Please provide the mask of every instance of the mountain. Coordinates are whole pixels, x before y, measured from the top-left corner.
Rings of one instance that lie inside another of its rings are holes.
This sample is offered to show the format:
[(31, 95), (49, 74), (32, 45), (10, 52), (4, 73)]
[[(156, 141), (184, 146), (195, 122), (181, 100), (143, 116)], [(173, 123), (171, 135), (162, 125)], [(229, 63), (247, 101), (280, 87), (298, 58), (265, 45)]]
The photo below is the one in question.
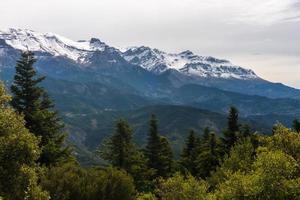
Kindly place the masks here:
[(37, 65), (39, 72), (60, 79), (78, 81), (95, 81), (103, 83), (105, 82), (110, 84), (123, 85), (133, 88), (142, 95), (160, 97), (166, 96), (171, 87), (179, 87), (189, 84), (196, 84), (249, 95), (258, 95), (273, 98), (289, 98), (300, 99), (300, 90), (289, 87), (279, 83), (271, 83), (259, 77), (251, 70), (233, 64), (227, 60), (215, 58), (210, 56), (200, 56), (196, 55), (190, 51), (185, 51), (177, 54), (164, 52), (157, 49), (152, 49), (148, 47), (139, 47), (129, 48), (123, 52), (95, 38), (88, 40), (73, 41), (64, 37), (51, 33), (39, 33), (31, 30), (23, 29), (9, 29), (4, 31), (0, 31), (0, 68), (12, 68), (21, 50), (30, 50), (36, 53), (39, 62)]
[(83, 40), (81, 41), (75, 42), (59, 35), (51, 33), (46, 33), (44, 34), (35, 32), (35, 31), (24, 29), (9, 29), (5, 31), (0, 31), (0, 36), (1, 40), (5, 42), (9, 46), (15, 49), (21, 50), (25, 51), (26, 50), (48, 54), (58, 57), (65, 57), (80, 63), (86, 63), (88, 58), (92, 52), (99, 51), (104, 51), (108, 46), (104, 43), (97, 39), (93, 38), (88, 41)]
[(145, 69), (154, 73), (159, 74), (169, 81), (175, 86), (177, 87), (188, 84), (195, 84), (218, 88), (224, 90), (251, 95), (258, 95), (273, 98), (289, 98), (300, 99), (300, 90), (286, 86), (282, 84), (269, 82), (256, 75), (254, 71), (233, 64), (227, 60), (215, 58), (210, 56), (199, 56), (188, 50), (177, 54), (173, 53), (169, 53), (143, 46), (139, 47), (135, 47), (129, 48), (123, 53), (123, 57), (129, 62), (136, 65), (139, 65)]
[(136, 109), (145, 106), (162, 104), (167, 105), (187, 105), (222, 113), (226, 113), (228, 106), (235, 105), (240, 109), (243, 116), (276, 114), (285, 115), (300, 115), (299, 107), (300, 91), (281, 84), (272, 83), (264, 80), (256, 75), (253, 71), (233, 64), (226, 60), (207, 56), (198, 56), (188, 50), (177, 54), (169, 53), (143, 46), (130, 48), (123, 52), (95, 38), (88, 40), (73, 41), (53, 33), (40, 33), (25, 29), (9, 29), (0, 33), (0, 72), (1, 79), (10, 81), (13, 77), (15, 63), (21, 51), (27, 49), (35, 52), (37, 59), (36, 67), (39, 73), (48, 76), (45, 86), (58, 102), (58, 107), (66, 113), (96, 112), (100, 110), (121, 110)]
[(151, 95), (155, 94), (158, 88), (164, 88), (157, 79), (158, 77), (137, 65), (133, 65), (126, 61), (120, 54), (119, 50), (109, 46), (97, 39), (92, 39), (88, 41), (84, 41), (74, 42), (56, 34), (41, 34), (30, 30), (14, 29), (0, 32), (0, 47), (1, 51), (0, 58), (0, 67), (3, 73), (8, 75), (3, 79), (10, 79), (9, 74), (13, 73), (16, 60), (19, 58), (20, 51), (28, 49), (35, 53), (38, 61), (36, 67), (39, 73), (58, 79), (79, 82), (95, 82), (103, 84), (108, 84), (120, 88), (125, 88), (132, 93), (141, 93), (144, 95), (151, 93)]
[(300, 118), (300, 91), (281, 84), (269, 82), (256, 75), (253, 71), (233, 64), (228, 61), (208, 56), (198, 56), (188, 50), (177, 54), (165, 52), (147, 47), (141, 47), (129, 48), (124, 52), (95, 38), (87, 40), (73, 41), (59, 35), (50, 33), (39, 33), (31, 30), (21, 29), (9, 29), (0, 33), (0, 78), (9, 86), (13, 78), (16, 61), (20, 55), (21, 51), (30, 50), (35, 53), (37, 60), (35, 66), (39, 74), (48, 76), (43, 85), (54, 99), (58, 108), (70, 131), (69, 139), (74, 143), (82, 156), (89, 154), (104, 137), (112, 133), (113, 123), (116, 119), (122, 117), (127, 118), (137, 130), (136, 139), (143, 144), (147, 130), (147, 122), (150, 113), (156, 113), (160, 120), (161, 132), (167, 136), (175, 146), (181, 142), (189, 128), (196, 128), (200, 133), (205, 126), (212, 126), (219, 134), (226, 123), (226, 115), (229, 106), (236, 106), (240, 111), (241, 117), (252, 125), (254, 129), (267, 133), (275, 122), (280, 121), (288, 125), (291, 119)]
[(212, 57), (208, 57), (200, 56), (196, 55), (190, 51), (185, 51), (178, 54), (173, 54), (164, 52), (157, 49), (150, 49), (152, 48), (141, 46), (143, 47), (135, 47), (127, 49), (123, 54), (124, 58), (131, 63), (138, 65), (152, 72), (159, 74), (171, 69), (175, 70), (189, 76), (201, 77), (210, 78), (220, 78), (229, 79), (231, 78), (248, 80), (249, 79), (260, 79), (253, 71), (249, 69), (245, 69), (239, 66), (234, 65), (226, 60), (219, 59)]

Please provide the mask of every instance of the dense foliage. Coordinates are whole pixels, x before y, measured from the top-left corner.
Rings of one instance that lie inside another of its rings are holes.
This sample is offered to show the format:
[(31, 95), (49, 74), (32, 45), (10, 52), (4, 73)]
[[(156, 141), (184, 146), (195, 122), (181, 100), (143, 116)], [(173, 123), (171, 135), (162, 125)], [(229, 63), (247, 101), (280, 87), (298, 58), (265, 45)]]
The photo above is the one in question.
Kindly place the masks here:
[[(221, 138), (207, 128), (201, 138), (192, 129), (186, 140), (186, 145), (182, 152), (180, 160), (173, 166), (173, 171), (168, 176), (158, 175), (150, 177), (152, 185), (149, 190), (137, 189), (141, 193), (137, 195), (137, 199), (153, 200), (158, 199), (164, 200), (205, 199), (271, 199), (299, 199), (300, 195), (300, 164), (299, 160), (300, 154), (300, 135), (296, 130), (289, 129), (279, 124), (274, 126), (273, 135), (269, 136), (255, 134), (251, 134), (249, 127), (238, 123), (238, 112), (235, 108), (231, 108), (229, 113), (227, 130), (224, 130), (224, 137)], [(157, 156), (161, 155), (162, 149), (155, 151), (160, 148), (157, 130), (157, 120), (153, 115), (150, 120), (150, 132), (148, 140), (148, 144), (145, 148), (144, 153), (150, 159), (149, 155), (153, 156), (152, 161), (157, 165), (148, 165), (148, 168), (153, 168), (158, 171), (164, 163), (159, 163)], [(169, 156), (161, 159), (166, 161), (172, 158)], [(153, 154), (148, 154), (154, 145)], [(128, 171), (133, 177), (134, 173)]]
[(117, 170), (112, 168), (102, 169), (93, 168), (91, 169), (85, 169), (81, 167), (75, 163), (67, 163), (60, 166), (52, 167), (46, 172), (42, 178), (41, 185), (51, 194), (51, 199), (56, 200), (117, 200), (121, 199), (126, 200), (132, 200), (135, 194), (135, 190), (132, 178), (123, 171)]
[(36, 162), (40, 155), (41, 150), (39, 148), (39, 139), (29, 132), (25, 127), (23, 118), (16, 113), (8, 105), (10, 98), (5, 91), (3, 84), (1, 84), (0, 87), (0, 195), (6, 199), (22, 200), (25, 199), (34, 199), (41, 200), (48, 199), (48, 193), (42, 190), (42, 189), (38, 184), (38, 176), (40, 170)]

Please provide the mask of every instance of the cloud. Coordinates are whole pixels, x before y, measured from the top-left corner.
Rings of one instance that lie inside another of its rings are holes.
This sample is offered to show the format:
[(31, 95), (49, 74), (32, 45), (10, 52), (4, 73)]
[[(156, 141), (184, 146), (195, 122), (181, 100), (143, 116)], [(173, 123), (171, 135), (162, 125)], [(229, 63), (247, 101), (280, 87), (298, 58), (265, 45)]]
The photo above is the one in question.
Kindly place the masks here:
[(284, 21), (293, 22), (299, 22), (300, 20), (300, 15), (297, 16), (287, 17), (283, 19)]
[(232, 23), (245, 23), (261, 25), (271, 25), (277, 23), (291, 21), (298, 21), (300, 18), (300, 4), (299, 0), (252, 0), (248, 1), (242, 0), (212, 0), (214, 3), (209, 6), (211, 10), (219, 7), (219, 8), (223, 9), (223, 13), (227, 13), (226, 20)]

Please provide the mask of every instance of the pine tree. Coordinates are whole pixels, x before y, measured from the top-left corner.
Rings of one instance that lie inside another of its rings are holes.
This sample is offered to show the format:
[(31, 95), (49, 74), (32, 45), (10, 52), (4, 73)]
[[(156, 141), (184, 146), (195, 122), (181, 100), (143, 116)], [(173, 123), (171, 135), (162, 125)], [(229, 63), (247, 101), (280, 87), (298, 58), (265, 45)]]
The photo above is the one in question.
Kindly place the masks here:
[(293, 123), (293, 129), (298, 133), (300, 133), (300, 120), (294, 120)]
[(37, 74), (33, 66), (36, 61), (32, 52), (22, 52), (20, 60), (17, 61), (16, 72), (11, 89), (13, 96), (11, 104), (17, 112), (24, 114), (25, 125), (31, 132), (37, 136), (41, 137), (40, 147), (42, 147), (42, 152), (39, 161), (42, 164), (49, 165), (57, 163), (57, 162), (70, 156), (70, 152), (68, 148), (64, 146), (64, 140), (65, 136), (62, 132), (63, 125), (56, 111), (54, 111), (54, 105), (50, 99), (46, 91), (38, 85), (46, 78), (44, 77), (37, 77)]
[(36, 127), (39, 123), (39, 119), (36, 118), (36, 116), (40, 110), (41, 98), (43, 93), (43, 89), (37, 85), (42, 82), (46, 77), (36, 77), (37, 75), (33, 65), (36, 61), (32, 52), (27, 51), (22, 53), (20, 60), (17, 61), (16, 72), (14, 77), (14, 81), (11, 87), (11, 90), (14, 95), (11, 104), (18, 112), (23, 114), (26, 123), (26, 127), (33, 133), (37, 134), (41, 131)]
[(239, 131), (239, 127), (238, 120), (239, 116), (238, 111), (235, 107), (231, 107), (229, 112), (228, 121), (228, 130), (231, 132), (237, 132)]
[(160, 154), (161, 146), (160, 137), (158, 133), (157, 120), (155, 115), (151, 115), (150, 124), (149, 122), (150, 127), (149, 131), (148, 142), (146, 146), (145, 153), (145, 154), (148, 159), (148, 167), (156, 170), (160, 168)]
[(225, 148), (225, 151), (228, 153), (233, 145), (237, 142), (239, 134), (239, 125), (238, 120), (239, 114), (238, 116), (238, 111), (235, 107), (231, 107), (229, 112), (228, 119), (227, 117), (228, 121), (227, 130), (224, 131), (224, 136), (223, 140)]
[(181, 166), (186, 170), (192, 175), (195, 176), (197, 173), (197, 166), (196, 160), (199, 147), (198, 148), (199, 143), (198, 138), (197, 138), (194, 130), (190, 130), (190, 133), (186, 141), (185, 146), (182, 152), (180, 162)]
[(171, 176), (173, 169), (173, 154), (172, 149), (169, 142), (168, 142), (167, 138), (163, 137), (160, 138), (161, 148), (160, 157), (161, 163), (160, 167), (162, 168), (158, 169), (159, 175), (163, 177), (167, 177)]
[(213, 133), (210, 133), (208, 139), (206, 140), (202, 140), (202, 142), (200, 146), (200, 152), (197, 158), (197, 164), (198, 176), (202, 178), (206, 178), (211, 175), (209, 174), (216, 169), (222, 156), (223, 156), (223, 152), (221, 142), (219, 138)]
[(44, 90), (42, 97), (41, 106), (41, 110), (43, 114), (40, 117), (42, 126), (40, 128), (40, 132), (42, 133), (41, 144), (43, 147), (43, 151), (39, 160), (42, 163), (49, 164), (58, 162), (61, 159), (69, 158), (71, 151), (68, 146), (64, 147), (63, 146), (66, 136), (63, 132), (64, 125), (62, 121), (58, 115), (58, 113), (55, 109), (55, 106), (53, 102), (50, 98), (48, 94)]
[(128, 123), (125, 121), (121, 119), (116, 123), (116, 127), (115, 132), (101, 147), (99, 152), (101, 157), (105, 160), (109, 162), (115, 167), (129, 171), (130, 169), (131, 156), (134, 148), (132, 141), (132, 130)]
[(136, 185), (136, 186), (139, 191), (143, 191), (148, 190), (151, 186), (150, 180), (153, 173), (152, 171), (148, 169), (147, 160), (143, 152), (137, 149), (132, 141), (132, 130), (130, 126), (127, 121), (120, 119), (116, 124), (116, 128), (114, 134), (108, 139), (102, 143), (98, 152), (101, 158), (107, 161), (114, 167), (124, 170), (132, 176)]
[(170, 169), (170, 160), (172, 160), (172, 151), (170, 146), (167, 140), (166, 139), (161, 137), (158, 132), (157, 120), (155, 115), (152, 115), (150, 121), (150, 125), (148, 141), (146, 146), (145, 153), (146, 156), (148, 160), (148, 167), (155, 170), (155, 173), (153, 178), (161, 177), (165, 177), (169, 175), (168, 169)]

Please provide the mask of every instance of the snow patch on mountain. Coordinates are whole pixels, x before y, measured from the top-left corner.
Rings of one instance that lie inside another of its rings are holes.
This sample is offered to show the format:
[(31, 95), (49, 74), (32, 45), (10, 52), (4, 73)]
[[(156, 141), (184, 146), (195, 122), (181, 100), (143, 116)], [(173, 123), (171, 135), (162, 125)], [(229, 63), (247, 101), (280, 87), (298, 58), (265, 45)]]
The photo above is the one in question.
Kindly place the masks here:
[(160, 74), (170, 69), (173, 69), (190, 76), (210, 77), (221, 78), (251, 79), (259, 78), (252, 70), (243, 68), (239, 66), (233, 64), (226, 60), (216, 58), (208, 56), (199, 56), (190, 51), (185, 51), (178, 54), (172, 53), (167, 53), (160, 50), (142, 46), (143, 47), (133, 47), (129, 49), (123, 53), (123, 57), (128, 61), (133, 64), (139, 65), (146, 69), (155, 73)]
[(0, 40), (4, 40), (6, 44), (16, 49), (21, 50), (28, 50), (36, 52), (45, 52), (50, 54), (54, 56), (61, 56), (66, 57), (75, 61), (82, 62), (85, 58), (90, 52), (99, 51), (103, 51), (107, 45), (98, 39), (93, 38), (88, 41), (84, 40), (76, 42), (56, 34), (50, 33), (45, 33), (45, 34), (26, 29), (12, 29), (0, 31)]

